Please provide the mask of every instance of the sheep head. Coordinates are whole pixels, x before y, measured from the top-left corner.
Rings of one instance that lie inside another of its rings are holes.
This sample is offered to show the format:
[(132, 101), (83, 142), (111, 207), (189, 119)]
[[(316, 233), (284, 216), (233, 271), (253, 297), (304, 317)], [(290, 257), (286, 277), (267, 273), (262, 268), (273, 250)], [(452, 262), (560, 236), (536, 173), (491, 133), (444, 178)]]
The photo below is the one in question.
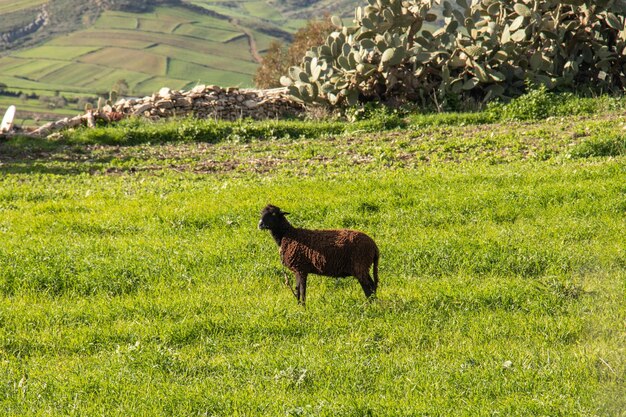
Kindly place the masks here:
[(287, 219), (284, 216), (290, 213), (284, 212), (278, 207), (273, 205), (268, 205), (261, 211), (261, 218), (258, 225), (259, 229), (263, 230), (268, 229), (272, 230), (283, 229), (288, 223)]

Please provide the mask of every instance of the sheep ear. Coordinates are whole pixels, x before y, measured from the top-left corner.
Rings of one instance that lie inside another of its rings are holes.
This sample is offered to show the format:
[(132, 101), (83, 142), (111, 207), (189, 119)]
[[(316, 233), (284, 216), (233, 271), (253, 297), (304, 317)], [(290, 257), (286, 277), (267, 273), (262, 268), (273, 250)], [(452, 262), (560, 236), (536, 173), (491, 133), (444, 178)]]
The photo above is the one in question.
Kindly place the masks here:
[(286, 215), (291, 214), (289, 212), (285, 212), (281, 211), (281, 214)]

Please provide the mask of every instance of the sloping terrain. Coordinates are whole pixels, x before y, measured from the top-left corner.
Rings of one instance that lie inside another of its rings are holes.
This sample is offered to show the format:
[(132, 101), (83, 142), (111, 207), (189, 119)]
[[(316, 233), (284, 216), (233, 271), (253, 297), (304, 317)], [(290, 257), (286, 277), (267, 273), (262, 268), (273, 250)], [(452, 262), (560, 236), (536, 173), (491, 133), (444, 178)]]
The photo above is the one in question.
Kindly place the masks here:
[[(175, 88), (187, 87), (196, 83), (212, 83), (224, 85), (251, 85), (251, 79), (256, 67), (256, 62), (250, 49), (247, 34), (227, 20), (209, 15), (204, 15), (178, 7), (161, 7), (148, 14), (108, 11), (101, 14), (91, 27), (54, 38), (38, 46), (15, 51), (0, 59), (0, 81), (14, 89), (27, 90), (104, 93), (109, 91), (116, 80), (126, 79), (132, 94), (148, 94), (165, 85)], [(260, 36), (257, 45), (262, 48), (272, 39)]]
[[(197, 84), (248, 87), (253, 86), (252, 77), (263, 54), (272, 41), (289, 42), (292, 34), (310, 18), (322, 18), (325, 11), (352, 13), (353, 5), (347, 2), (331, 3), (324, 1), (301, 3), (254, 0), (222, 1), (198, 0), (148, 0), (133, 2), (122, 0), (79, 1), (75, 0), (24, 0), (18, 1), (0, 0), (0, 82), (13, 95), (0, 98), (0, 112), (5, 108), (4, 103), (18, 105), (18, 117), (36, 125), (38, 119), (49, 120), (54, 118), (53, 113), (74, 114), (79, 108), (77, 96), (106, 96), (120, 80), (128, 87), (125, 95), (138, 96), (149, 95), (165, 86), (175, 89), (190, 88)], [(36, 100), (41, 96), (74, 98), (72, 106), (52, 105), (46, 100)], [(36, 97), (18, 101), (19, 93)]]

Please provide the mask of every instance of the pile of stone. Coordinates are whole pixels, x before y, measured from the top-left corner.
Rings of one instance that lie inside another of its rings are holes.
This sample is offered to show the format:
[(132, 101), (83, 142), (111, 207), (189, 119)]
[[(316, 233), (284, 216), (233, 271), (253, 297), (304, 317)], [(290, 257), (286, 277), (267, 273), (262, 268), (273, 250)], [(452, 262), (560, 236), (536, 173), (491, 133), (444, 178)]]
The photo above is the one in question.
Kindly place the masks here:
[(160, 118), (190, 115), (200, 118), (211, 118), (223, 120), (234, 120), (242, 118), (252, 118), (257, 120), (283, 117), (298, 114), (303, 110), (302, 106), (291, 99), (286, 93), (286, 89), (282, 88), (267, 90), (241, 89), (199, 85), (188, 91), (177, 91), (164, 88), (154, 95), (140, 99), (119, 100), (112, 108), (113, 111), (125, 114), (140, 115), (152, 118)]
[(199, 85), (188, 91), (180, 91), (163, 88), (157, 93), (140, 99), (121, 99), (111, 105), (104, 106), (100, 109), (89, 111), (85, 114), (48, 123), (30, 133), (39, 136), (44, 136), (56, 131), (83, 125), (94, 126), (99, 119), (109, 122), (132, 116), (138, 116), (154, 119), (191, 116), (198, 118), (207, 118), (223, 120), (234, 120), (244, 118), (251, 118), (256, 120), (269, 119), (277, 119), (299, 115), (304, 111), (304, 107), (289, 96), (285, 88), (263, 90), (231, 88), (224, 88), (213, 86)]

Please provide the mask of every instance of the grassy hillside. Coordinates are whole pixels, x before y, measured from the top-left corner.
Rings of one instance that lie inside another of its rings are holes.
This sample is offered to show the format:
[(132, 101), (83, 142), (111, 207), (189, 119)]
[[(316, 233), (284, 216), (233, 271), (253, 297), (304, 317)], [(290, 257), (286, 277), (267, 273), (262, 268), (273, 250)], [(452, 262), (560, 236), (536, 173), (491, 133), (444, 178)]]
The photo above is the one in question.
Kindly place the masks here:
[[(45, 4), (48, 0), (22, 0), (18, 1), (12, 0), (0, 0), (0, 15), (2, 15), (28, 10)], [(14, 25), (17, 22), (13, 22)]]
[(168, 85), (172, 88), (183, 88), (199, 83), (214, 83), (226, 85), (249, 85), (256, 66), (243, 33), (237, 30), (225, 20), (197, 14), (181, 8), (159, 8), (149, 14), (139, 14), (112, 11), (103, 13), (91, 28), (58, 37), (37, 47), (15, 52), (0, 60), (0, 80), (14, 89), (31, 89), (70, 92), (108, 92), (117, 79), (125, 79), (129, 85), (131, 94), (139, 95), (150, 94), (157, 88)]
[[(404, 116), (401, 130), (391, 130), (393, 116), (372, 118), (355, 124), (298, 122), (223, 123), (187, 120), (153, 125), (130, 121), (117, 127), (70, 132), (53, 141), (15, 140), (0, 144), (0, 366), (0, 406), (6, 416), (65, 415), (479, 416), (508, 415), (620, 416), (624, 411), (626, 291), (626, 146), (623, 111), (534, 122), (491, 122), (493, 115)], [(350, 227), (372, 235), (382, 249), (379, 299), (367, 304), (355, 279), (309, 278), (308, 309), (299, 308), (283, 281), (277, 248), (269, 235), (256, 229), (260, 208), (271, 202), (290, 211), (293, 224), (314, 228)]]
[[(289, 40), (290, 34), (305, 23), (305, 17), (293, 18), (282, 13), (279, 6), (256, 0), (231, 2), (193, 1), (176, 6), (145, 7), (147, 11), (139, 13), (106, 8), (107, 2), (77, 2), (73, 0), (54, 0), (49, 2), (37, 1), (0, 2), (0, 34), (24, 26), (33, 20), (44, 4), (49, 14), (49, 23), (36, 32), (16, 41), (0, 58), (0, 83), (8, 85), (8, 90), (50, 96), (59, 94), (69, 98), (83, 94), (106, 95), (118, 80), (125, 80), (129, 87), (128, 95), (137, 96), (149, 95), (165, 86), (176, 89), (189, 88), (199, 83), (248, 87), (253, 86), (252, 79), (260, 57), (273, 40)], [(31, 108), (25, 109), (18, 105), (18, 116), (32, 119)], [(39, 117), (50, 119), (49, 110), (41, 107)], [(300, 6), (303, 12), (308, 6)]]

